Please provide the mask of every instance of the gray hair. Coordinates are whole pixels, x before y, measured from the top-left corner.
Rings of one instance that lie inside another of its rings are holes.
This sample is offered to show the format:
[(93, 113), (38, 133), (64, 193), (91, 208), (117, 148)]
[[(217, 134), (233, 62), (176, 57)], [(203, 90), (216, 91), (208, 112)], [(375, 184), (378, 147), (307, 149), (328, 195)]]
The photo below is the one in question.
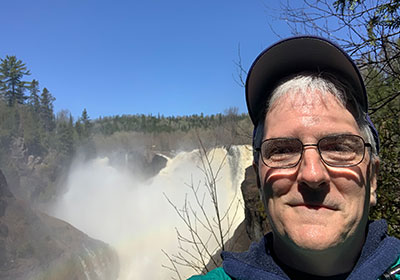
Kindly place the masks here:
[(378, 158), (374, 137), (367, 120), (367, 114), (362, 109), (361, 105), (355, 100), (354, 96), (351, 92), (353, 89), (333, 76), (327, 73), (312, 74), (304, 73), (290, 78), (277, 86), (270, 96), (266, 103), (265, 110), (258, 123), (255, 129), (253, 137), (253, 154), (254, 162), (258, 165), (259, 156), (259, 152), (255, 149), (260, 147), (263, 139), (265, 118), (270, 109), (282, 100), (281, 97), (287, 94), (300, 94), (306, 101), (313, 97), (308, 93), (317, 91), (321, 93), (322, 98), (328, 94), (332, 94), (343, 106), (349, 109), (355, 118), (357, 124), (365, 141), (371, 144), (372, 148), (372, 155), (374, 158)]

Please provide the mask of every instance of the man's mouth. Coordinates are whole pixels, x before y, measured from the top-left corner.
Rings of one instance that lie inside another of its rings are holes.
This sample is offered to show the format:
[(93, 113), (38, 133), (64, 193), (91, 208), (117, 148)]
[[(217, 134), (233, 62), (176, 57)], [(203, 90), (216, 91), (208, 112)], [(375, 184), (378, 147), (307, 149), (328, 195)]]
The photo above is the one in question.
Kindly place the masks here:
[(338, 208), (332, 205), (322, 204), (304, 203), (299, 203), (297, 204), (293, 204), (290, 206), (295, 207), (304, 207), (308, 209), (315, 210), (323, 209), (332, 210), (334, 211)]

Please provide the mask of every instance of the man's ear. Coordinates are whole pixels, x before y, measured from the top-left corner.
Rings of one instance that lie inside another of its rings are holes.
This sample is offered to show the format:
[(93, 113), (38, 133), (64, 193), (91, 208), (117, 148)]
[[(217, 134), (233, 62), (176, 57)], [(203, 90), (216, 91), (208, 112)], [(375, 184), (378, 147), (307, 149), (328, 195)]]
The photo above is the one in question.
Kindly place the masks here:
[(377, 202), (377, 196), (376, 192), (377, 188), (377, 179), (379, 171), (379, 167), (380, 163), (379, 159), (375, 158), (374, 160), (373, 158), (371, 163), (370, 170), (370, 206), (375, 206)]
[(256, 181), (258, 189), (262, 188), (261, 187), (260, 179), (259, 174), (258, 166), (256, 162), (254, 160), (252, 165), (256, 175)]

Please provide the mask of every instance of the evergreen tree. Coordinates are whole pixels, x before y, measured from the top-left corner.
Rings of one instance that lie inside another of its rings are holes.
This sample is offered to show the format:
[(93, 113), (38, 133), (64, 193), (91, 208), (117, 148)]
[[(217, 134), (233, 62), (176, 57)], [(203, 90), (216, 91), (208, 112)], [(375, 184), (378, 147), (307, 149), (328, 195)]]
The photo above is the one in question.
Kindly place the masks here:
[(25, 96), (24, 92), (28, 86), (28, 82), (23, 81), (22, 78), (26, 75), (30, 75), (30, 72), (22, 61), (17, 59), (15, 56), (6, 56), (6, 58), (0, 60), (0, 89), (1, 97), (7, 101), (8, 106), (13, 106), (16, 102), (22, 104), (23, 104), (27, 97)]
[(46, 131), (53, 131), (55, 127), (54, 112), (53, 107), (53, 103), (55, 99), (52, 95), (47, 89), (48, 88), (44, 88), (40, 97), (40, 118), (43, 126)]
[[(68, 128), (73, 132), (73, 137), (75, 133), (74, 127), (73, 118), (71, 114), (69, 114)], [(75, 137), (74, 138), (75, 140)]]
[(57, 122), (57, 149), (60, 155), (61, 156), (68, 159), (71, 159), (73, 155), (74, 149), (74, 131), (72, 121), (72, 116), (71, 116), (67, 119), (62, 119)]
[(89, 126), (90, 122), (90, 119), (86, 109), (85, 107), (82, 112), (81, 119), (81, 120), (85, 127)]
[(41, 156), (46, 153), (46, 148), (44, 147), (42, 139), (44, 136), (42, 128), (40, 126), (39, 118), (38, 114), (31, 110), (27, 106), (21, 105), (17, 105), (10, 108), (18, 108), (18, 112), (20, 116), (19, 132), (19, 136), (22, 136), (29, 155)]
[(39, 87), (39, 83), (38, 81), (34, 79), (30, 84), (30, 85), (28, 88), (30, 95), (28, 99), (28, 102), (29, 104), (32, 108), (35, 113), (39, 113), (40, 111), (40, 102), (39, 91), (40, 93)]
[(75, 130), (77, 134), (79, 139), (81, 139), (83, 134), (83, 127), (80, 121), (80, 119), (78, 119), (75, 123)]
[(82, 114), (80, 120), (82, 124), (82, 130), (81, 137), (88, 139), (91, 133), (92, 124), (89, 116), (85, 107), (82, 112)]

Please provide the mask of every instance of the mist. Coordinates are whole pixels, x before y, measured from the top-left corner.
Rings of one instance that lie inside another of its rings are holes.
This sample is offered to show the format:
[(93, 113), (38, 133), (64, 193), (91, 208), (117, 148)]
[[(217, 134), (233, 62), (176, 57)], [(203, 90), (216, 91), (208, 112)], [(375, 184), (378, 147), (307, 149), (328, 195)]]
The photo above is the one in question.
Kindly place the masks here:
[[(171, 255), (176, 253), (178, 246), (176, 229), (185, 234), (185, 226), (167, 200), (166, 196), (179, 208), (183, 206), (186, 196), (189, 202), (193, 202), (194, 198), (188, 185), (192, 184), (200, 187), (201, 198), (206, 191), (204, 184), (204, 174), (200, 167), (201, 163), (198, 151), (182, 152), (168, 159), (166, 166), (157, 175), (146, 180), (142, 180), (141, 176), (134, 176), (135, 172), (121, 165), (113, 165), (108, 157), (100, 157), (89, 160), (75, 159), (67, 177), (64, 195), (51, 207), (50, 214), (66, 221), (93, 238), (101, 240), (112, 246), (119, 255), (120, 263), (119, 280), (138, 279), (167, 279), (176, 274), (161, 266), (169, 265), (168, 260), (161, 250), (165, 251)], [(236, 227), (244, 218), (240, 185), (244, 178), (245, 168), (251, 164), (252, 160), (250, 149), (246, 146), (233, 146), (225, 160), (217, 181), (220, 210), (227, 209), (232, 198), (240, 208), (233, 223), (231, 235)], [(225, 148), (217, 148), (211, 151), (213, 169), (217, 169), (227, 152)], [(212, 215), (213, 207), (206, 193), (205, 206), (206, 212)], [(182, 277), (187, 277), (194, 273), (190, 268), (179, 268)], [(231, 207), (232, 213), (236, 207)], [(206, 236), (204, 231), (199, 233)]]

